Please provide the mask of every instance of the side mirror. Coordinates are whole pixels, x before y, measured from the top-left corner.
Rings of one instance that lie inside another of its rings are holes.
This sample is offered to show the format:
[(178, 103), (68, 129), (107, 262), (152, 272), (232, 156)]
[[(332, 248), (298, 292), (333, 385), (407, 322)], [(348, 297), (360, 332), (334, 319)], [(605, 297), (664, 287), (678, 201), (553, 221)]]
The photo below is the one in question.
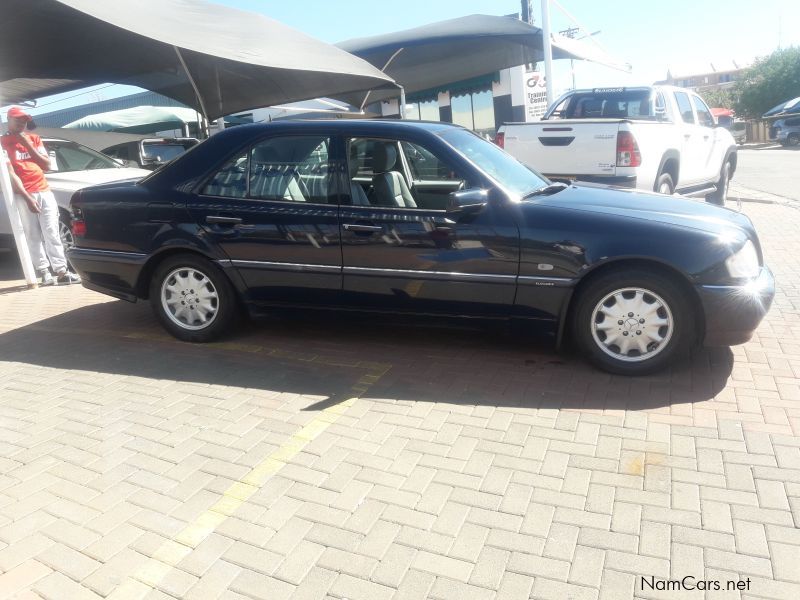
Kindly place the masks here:
[(479, 211), (488, 203), (488, 190), (477, 188), (455, 191), (450, 193), (446, 210), (447, 213), (456, 214), (471, 214)]

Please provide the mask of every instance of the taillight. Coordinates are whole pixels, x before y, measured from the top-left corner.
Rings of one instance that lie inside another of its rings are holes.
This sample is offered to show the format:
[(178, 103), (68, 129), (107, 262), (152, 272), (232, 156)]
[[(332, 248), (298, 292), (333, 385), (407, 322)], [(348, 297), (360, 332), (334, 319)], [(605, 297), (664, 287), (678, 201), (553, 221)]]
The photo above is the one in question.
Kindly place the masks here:
[(628, 131), (619, 131), (617, 137), (617, 148), (616, 146), (617, 157), (616, 166), (621, 167), (636, 167), (641, 165), (641, 156), (638, 145), (632, 133)]
[(500, 148), (504, 148), (504, 132), (497, 132), (495, 140), (495, 144), (499, 146)]
[(82, 220), (73, 219), (71, 223), (71, 231), (74, 237), (85, 237), (87, 231), (85, 222)]

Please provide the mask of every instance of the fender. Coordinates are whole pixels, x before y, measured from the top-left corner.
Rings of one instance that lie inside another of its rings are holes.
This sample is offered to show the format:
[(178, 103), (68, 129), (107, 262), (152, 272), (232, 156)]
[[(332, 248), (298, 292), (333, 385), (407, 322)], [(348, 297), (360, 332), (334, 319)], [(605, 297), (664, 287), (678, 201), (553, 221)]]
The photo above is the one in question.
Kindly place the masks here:
[(665, 164), (670, 160), (675, 160), (678, 166), (677, 169), (677, 175), (673, 183), (677, 190), (678, 180), (680, 176), (680, 169), (681, 165), (680, 160), (680, 151), (674, 148), (666, 150), (662, 156), (656, 175), (656, 180), (664, 171)]

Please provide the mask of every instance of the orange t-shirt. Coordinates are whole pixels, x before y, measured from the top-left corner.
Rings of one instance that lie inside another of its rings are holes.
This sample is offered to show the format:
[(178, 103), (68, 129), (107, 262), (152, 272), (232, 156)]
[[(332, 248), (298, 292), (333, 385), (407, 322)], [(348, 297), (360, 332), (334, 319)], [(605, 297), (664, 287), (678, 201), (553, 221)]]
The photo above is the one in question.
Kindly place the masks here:
[[(0, 142), (5, 153), (16, 174), (20, 179), (25, 190), (30, 193), (50, 190), (43, 170), (30, 155), (26, 146), (16, 140), (16, 136), (6, 134), (0, 137)], [(47, 156), (47, 152), (39, 136), (34, 134), (26, 133), (32, 145), (40, 154)]]

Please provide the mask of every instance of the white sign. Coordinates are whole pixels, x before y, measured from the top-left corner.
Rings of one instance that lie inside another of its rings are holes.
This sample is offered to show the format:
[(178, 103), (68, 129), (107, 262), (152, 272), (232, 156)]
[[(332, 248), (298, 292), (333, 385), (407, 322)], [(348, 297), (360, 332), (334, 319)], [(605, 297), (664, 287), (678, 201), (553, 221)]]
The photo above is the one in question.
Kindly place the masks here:
[(547, 96), (546, 83), (544, 74), (535, 71), (526, 73), (524, 77), (525, 89), (525, 118), (526, 122), (539, 121), (546, 111), (547, 107)]

